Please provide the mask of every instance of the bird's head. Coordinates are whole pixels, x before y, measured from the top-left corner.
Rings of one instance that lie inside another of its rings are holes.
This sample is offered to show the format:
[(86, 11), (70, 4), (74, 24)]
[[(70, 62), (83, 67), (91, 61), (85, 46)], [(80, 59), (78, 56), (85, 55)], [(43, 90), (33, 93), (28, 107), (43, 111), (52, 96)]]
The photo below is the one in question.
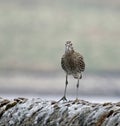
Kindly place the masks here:
[(66, 41), (65, 46), (65, 51), (66, 53), (70, 53), (74, 51), (73, 48), (71, 41)]

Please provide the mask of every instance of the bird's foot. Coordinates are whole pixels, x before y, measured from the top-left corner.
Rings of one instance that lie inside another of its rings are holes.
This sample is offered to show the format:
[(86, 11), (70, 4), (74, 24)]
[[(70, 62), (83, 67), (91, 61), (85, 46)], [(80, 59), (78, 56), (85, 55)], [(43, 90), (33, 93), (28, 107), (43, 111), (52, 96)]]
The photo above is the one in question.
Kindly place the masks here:
[(77, 98), (72, 102), (75, 103), (79, 103), (81, 101)]
[(57, 102), (63, 101), (67, 101), (66, 97), (64, 96)]

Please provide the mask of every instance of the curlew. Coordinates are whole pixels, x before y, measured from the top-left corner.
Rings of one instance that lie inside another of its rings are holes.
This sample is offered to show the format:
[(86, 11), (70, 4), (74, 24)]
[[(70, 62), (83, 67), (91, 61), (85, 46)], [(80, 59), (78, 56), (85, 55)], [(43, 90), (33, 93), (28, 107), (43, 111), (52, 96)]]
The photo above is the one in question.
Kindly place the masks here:
[(58, 101), (64, 100), (68, 100), (66, 98), (66, 93), (68, 82), (68, 75), (72, 75), (76, 80), (77, 78), (76, 91), (76, 100), (78, 100), (78, 95), (79, 81), (82, 77), (82, 73), (85, 69), (85, 63), (83, 57), (80, 53), (76, 52), (73, 47), (71, 41), (67, 41), (65, 45), (65, 52), (61, 59), (61, 66), (65, 72), (66, 73), (66, 77), (65, 86), (64, 93), (63, 97)]

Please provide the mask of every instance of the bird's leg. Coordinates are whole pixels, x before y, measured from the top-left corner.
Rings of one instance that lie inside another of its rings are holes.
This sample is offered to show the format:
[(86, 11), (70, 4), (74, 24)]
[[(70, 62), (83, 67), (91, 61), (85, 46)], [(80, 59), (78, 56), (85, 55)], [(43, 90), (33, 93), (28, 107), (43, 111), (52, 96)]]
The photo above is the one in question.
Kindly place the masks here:
[(76, 88), (76, 102), (78, 99), (78, 95), (79, 83), (79, 79), (78, 77)]
[(82, 79), (82, 75), (81, 73), (79, 78)]
[(66, 78), (65, 85), (64, 94), (63, 97), (58, 101), (64, 100), (62, 101), (67, 101), (66, 97), (66, 93), (68, 82), (68, 75), (66, 73)]
[(83, 78), (82, 77), (82, 74), (80, 72), (80, 76), (79, 74), (76, 87), (76, 101), (78, 101), (78, 96), (79, 84), (79, 79)]

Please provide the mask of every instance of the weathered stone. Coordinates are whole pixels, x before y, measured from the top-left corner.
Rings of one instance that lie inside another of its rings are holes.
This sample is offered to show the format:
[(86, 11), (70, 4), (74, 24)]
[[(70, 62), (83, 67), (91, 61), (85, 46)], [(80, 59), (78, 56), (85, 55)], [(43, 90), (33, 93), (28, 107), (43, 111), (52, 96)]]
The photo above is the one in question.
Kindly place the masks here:
[(0, 102), (0, 107), (2, 107), (10, 102), (9, 100), (5, 99), (1, 99)]
[(0, 126), (119, 126), (120, 124), (120, 102), (116, 103), (107, 103), (101, 104), (91, 103), (83, 100), (71, 101), (61, 102), (51, 101), (47, 101), (36, 98), (31, 99), (19, 98), (9, 101), (10, 100), (0, 98)]

